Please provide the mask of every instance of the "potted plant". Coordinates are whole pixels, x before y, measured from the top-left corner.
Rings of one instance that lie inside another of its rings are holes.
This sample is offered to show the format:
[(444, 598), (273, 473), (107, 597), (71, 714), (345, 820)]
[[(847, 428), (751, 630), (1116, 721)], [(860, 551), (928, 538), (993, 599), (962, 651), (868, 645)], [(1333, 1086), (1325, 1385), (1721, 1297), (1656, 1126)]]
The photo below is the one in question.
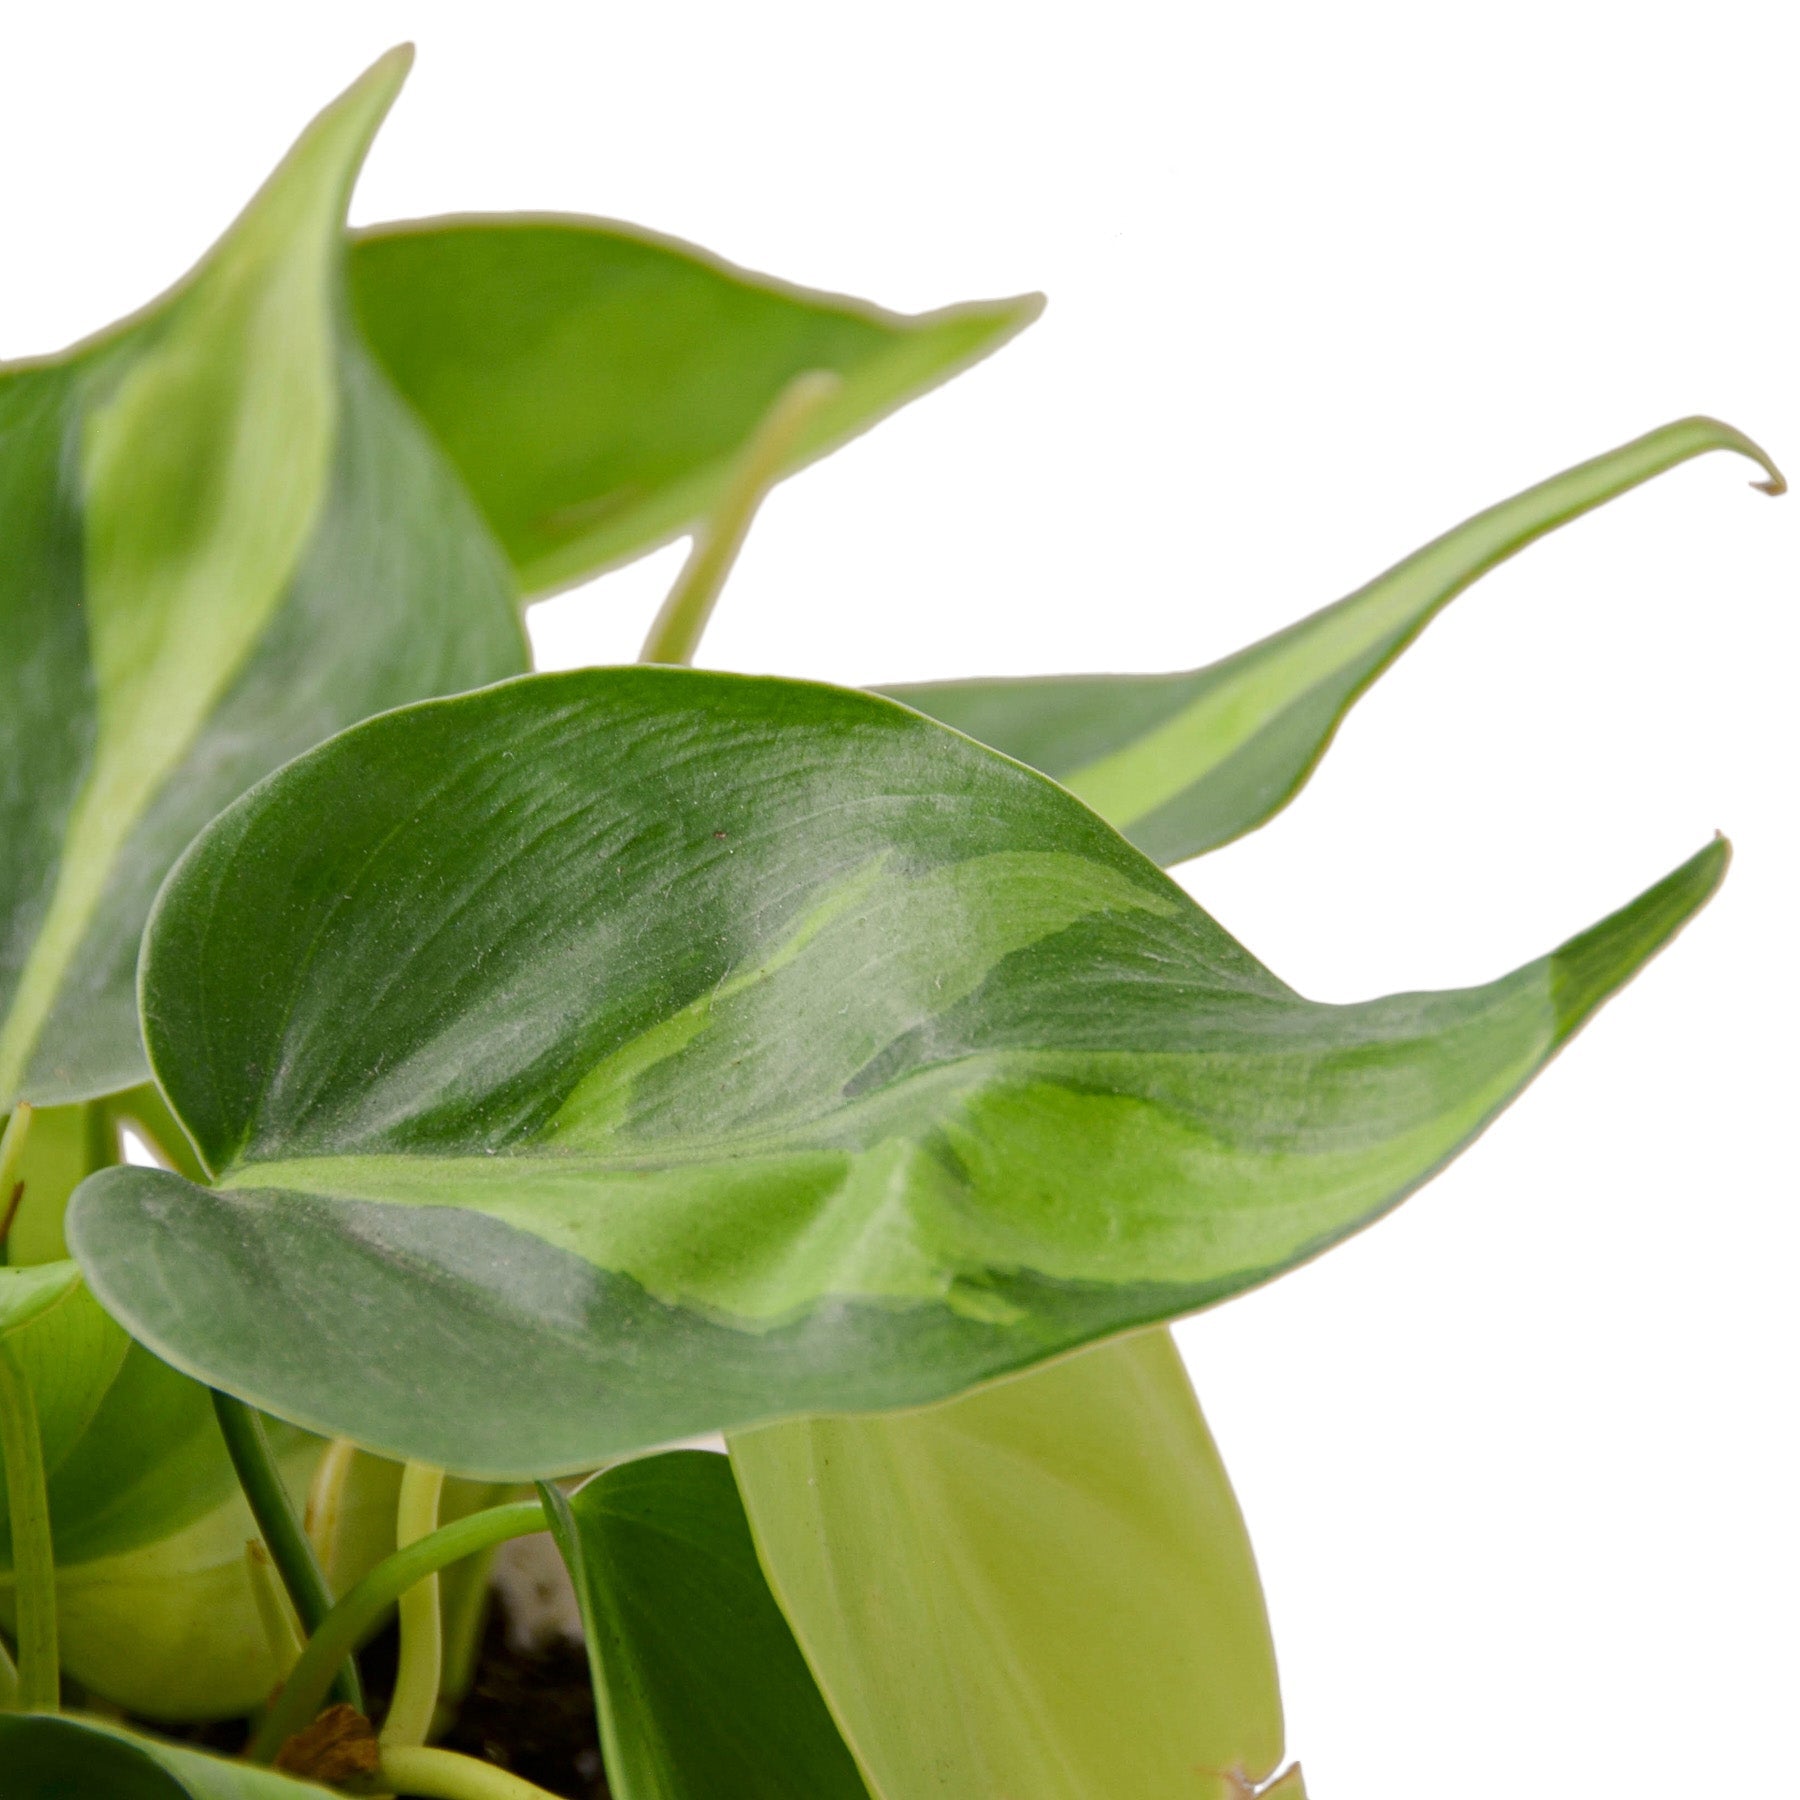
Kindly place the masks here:
[[(1539, 536), (1697, 454), (1729, 449), (1782, 480), (1758, 446), (1717, 420), (1681, 419), (1499, 503), (1290, 629), (1195, 672), (921, 684), (871, 692), (687, 667), (760, 498), (773, 483), (1029, 325), (1032, 297), (908, 318), (751, 276), (649, 233), (568, 218), (452, 219), (345, 233), (349, 187), (408, 63), (391, 53), (324, 112), (192, 276), (143, 312), (62, 355), (0, 371), (0, 613), (9, 643), (0, 1030), (0, 1452), (6, 1470), (0, 1793), (255, 1796), (333, 1789), (498, 1800), (547, 1792), (497, 1761), (434, 1744), (468, 1677), (494, 1549), (549, 1529), (582, 1612), (606, 1784), (623, 1800), (747, 1793), (1109, 1800), (1298, 1796), (1249, 1538), (1165, 1326), (1291, 1269), (1381, 1216), (1468, 1144), (1714, 892), (1728, 860), (1722, 840), (1548, 955), (1481, 987), (1327, 1007), (1302, 999), (1162, 873), (1259, 827), (1303, 785), (1346, 711), (1456, 593)], [(634, 667), (529, 674), (519, 604), (691, 531), (694, 548)], [(392, 1687), (376, 1707), (356, 1656), (396, 1616)], [(169, 1734), (220, 1717), (248, 1721), (231, 1755)], [(121, 1161), (127, 1127), (162, 1166)]]

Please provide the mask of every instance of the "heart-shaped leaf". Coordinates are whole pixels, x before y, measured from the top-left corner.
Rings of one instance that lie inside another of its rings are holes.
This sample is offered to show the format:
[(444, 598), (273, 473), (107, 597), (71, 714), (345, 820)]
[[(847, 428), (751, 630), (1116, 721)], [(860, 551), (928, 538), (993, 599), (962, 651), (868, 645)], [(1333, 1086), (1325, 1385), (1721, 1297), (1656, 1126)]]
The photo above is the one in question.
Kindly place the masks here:
[(1108, 675), (956, 681), (898, 686), (881, 690), (1056, 778), (1165, 867), (1198, 855), (1255, 829), (1284, 807), (1304, 785), (1348, 710), (1445, 605), (1478, 577), (1539, 537), (1691, 457), (1722, 448), (1750, 457), (1769, 471), (1764, 490), (1779, 493), (1785, 484), (1769, 457), (1743, 435), (1713, 419), (1691, 418), (1674, 423), (1543, 482), (1461, 524), (1346, 598), (1259, 643), (1198, 670), (1162, 675)]
[(1490, 986), (1338, 1006), (1309, 1004), (1264, 970), (1152, 864), (1053, 783), (887, 700), (808, 684), (642, 667), (538, 677), (372, 719), (290, 765), (213, 822), (170, 877), (147, 935), (142, 980), (146, 1040), (162, 1087), (217, 1181), (211, 1190), (154, 1169), (101, 1170), (70, 1205), (68, 1238), (102, 1301), (159, 1355), (282, 1416), (393, 1453), (494, 1477), (588, 1467), (621, 1451), (796, 1413), (916, 1405), (1126, 1328), (1203, 1307), (1279, 1273), (1377, 1217), (1454, 1155), (1709, 896), (1727, 860), (1719, 842), (1603, 924)]
[(91, 1719), (44, 1715), (22, 1716), (0, 1714), (0, 1769), (5, 1770), (5, 1800), (171, 1800), (319, 1800), (333, 1791), (266, 1769), (224, 1760)]
[(0, 717), (0, 1110), (19, 1097), (65, 1102), (128, 1086), (144, 1077), (132, 995), (136, 948), (151, 897), (175, 855), (206, 819), (275, 765), (352, 721), (402, 701), (474, 686), (525, 667), (524, 643), (506, 562), (451, 467), (361, 344), (347, 318), (342, 222), (351, 182), (408, 61), (386, 56), (313, 124), (231, 229), (186, 281), (141, 315), (57, 358), (0, 370), (0, 629), (15, 671)]
[(867, 1800), (867, 1791), (764, 1578), (728, 1459), (703, 1451), (678, 1451), (625, 1463), (595, 1477), (569, 1498), (547, 1484), (539, 1489), (580, 1603), (596, 1696), (608, 1786), (615, 1800), (710, 1800), (726, 1794), (745, 1800)]
[(710, 515), (736, 454), (789, 382), (807, 370), (835, 371), (843, 382), (794, 449), (790, 468), (811, 461), (999, 347), (1039, 315), (1040, 296), (970, 304), (912, 317), (746, 273), (694, 248), (638, 229), (585, 218), (452, 218), (378, 227), (353, 237), (349, 270), (358, 320), (374, 355), (446, 449), (507, 553), (524, 593), (542, 594), (634, 557)]
[(810, 1419), (732, 1435), (730, 1453), (767, 1574), (825, 1695), (882, 1800), (932, 1800), (943, 1793), (1027, 1795), (1043, 1800), (1241, 1800), (1281, 1762), (1284, 1731), (1271, 1637), (1250, 1546), (1230, 1486), (1169, 1333), (1158, 1330), (1113, 1342), (938, 1406), (888, 1415)]

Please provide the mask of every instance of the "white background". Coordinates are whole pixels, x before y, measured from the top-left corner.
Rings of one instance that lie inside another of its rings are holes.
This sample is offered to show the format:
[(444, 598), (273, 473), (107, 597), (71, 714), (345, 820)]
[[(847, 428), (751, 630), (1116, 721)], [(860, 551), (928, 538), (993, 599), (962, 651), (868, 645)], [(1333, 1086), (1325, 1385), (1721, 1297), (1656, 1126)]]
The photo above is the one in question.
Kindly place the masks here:
[[(777, 274), (911, 308), (1042, 287), (1051, 309), (1023, 341), (777, 494), (751, 542), (701, 660), (845, 680), (1194, 665), (1327, 602), (1478, 506), (1676, 415), (1717, 412), (1800, 466), (1797, 20), (1792, 4), (1119, 4), (1052, 15), (1044, 5), (382, 4), (101, 6), (8, 9), (0, 138), (0, 355), (49, 349), (137, 305), (191, 263), (315, 110), (392, 40), (417, 37), (421, 62), (358, 192), (359, 221), (453, 209), (566, 208), (641, 221)], [(1739, 855), (1724, 895), (1462, 1162), (1380, 1228), (1309, 1269), (1184, 1328), (1182, 1338), (1255, 1531), (1284, 1665), (1291, 1740), (1319, 1800), (1795, 1791), (1794, 1136), (1794, 683), (1800, 504), (1752, 494), (1748, 466), (1713, 456), (1540, 544), (1458, 602), (1352, 717), (1318, 779), (1274, 827), (1182, 874), (1196, 895), (1285, 978), (1320, 999), (1484, 979), (1549, 948), (1727, 829)], [(672, 549), (534, 615), (547, 662), (627, 658), (681, 555)]]

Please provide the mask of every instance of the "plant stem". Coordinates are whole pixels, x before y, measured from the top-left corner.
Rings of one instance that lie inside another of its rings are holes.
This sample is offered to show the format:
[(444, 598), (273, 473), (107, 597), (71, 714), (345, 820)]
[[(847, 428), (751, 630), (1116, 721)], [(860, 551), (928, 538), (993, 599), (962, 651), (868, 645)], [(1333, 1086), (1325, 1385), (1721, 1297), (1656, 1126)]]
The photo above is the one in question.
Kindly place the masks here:
[(776, 397), (734, 465), (716, 508), (695, 536), (692, 551), (651, 627), (638, 661), (645, 663), (686, 664), (690, 661), (759, 506), (782, 475), (801, 434), (823, 404), (840, 391), (841, 379), (826, 370), (811, 370), (796, 376)]
[[(381, 1733), (383, 1746), (422, 1746), (429, 1734), (441, 1684), (443, 1647), (439, 1576), (434, 1571), (409, 1589), (399, 1600), (400, 1649), (393, 1699)], [(396, 1548), (403, 1551), (436, 1531), (444, 1471), (409, 1461), (404, 1471), (399, 1492), (396, 1525)]]
[(0, 1712), (16, 1709), (18, 1702), (19, 1684), (17, 1667), (3, 1640), (0, 1640)]
[(398, 1794), (424, 1800), (557, 1800), (545, 1789), (484, 1761), (441, 1749), (382, 1744), (378, 1780)]
[[(231, 1459), (254, 1518), (304, 1631), (312, 1636), (332, 1609), (332, 1596), (293, 1507), (291, 1498), (274, 1460), (260, 1415), (243, 1401), (213, 1389), (213, 1405)], [(333, 1690), (337, 1697), (361, 1711), (363, 1707), (361, 1685), (353, 1659), (345, 1658), (334, 1673)]]
[(4, 1458), (7, 1499), (10, 1512), (18, 1655), (16, 1704), (20, 1710), (56, 1712), (59, 1706), (59, 1663), (54, 1558), (37, 1413), (31, 1386), (8, 1340), (0, 1336), (0, 1458)]
[(389, 1556), (352, 1587), (313, 1633), (289, 1677), (262, 1720), (248, 1753), (253, 1761), (269, 1763), (288, 1737), (311, 1722), (325, 1697), (333, 1670), (372, 1633), (391, 1606), (418, 1581), (465, 1557), (510, 1539), (546, 1529), (541, 1502), (533, 1499), (472, 1514)]

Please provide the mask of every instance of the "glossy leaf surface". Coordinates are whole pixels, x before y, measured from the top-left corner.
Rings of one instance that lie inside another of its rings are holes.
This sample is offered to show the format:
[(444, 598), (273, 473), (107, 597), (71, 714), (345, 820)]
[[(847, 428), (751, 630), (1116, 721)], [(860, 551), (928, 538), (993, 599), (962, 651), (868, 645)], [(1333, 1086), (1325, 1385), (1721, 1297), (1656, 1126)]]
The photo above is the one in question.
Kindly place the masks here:
[(184, 283), (131, 321), (56, 358), (0, 370), (0, 628), (13, 670), (0, 723), (0, 1109), (19, 1096), (59, 1103), (126, 1087), (144, 1078), (132, 989), (138, 938), (157, 884), (204, 820), (278, 763), (355, 720), (404, 700), (470, 687), (523, 669), (525, 651), (506, 562), (449, 464), (350, 328), (342, 268), (344, 208), (363, 152), (405, 73), (406, 57), (390, 55), (320, 115), (234, 225)]
[(608, 1785), (615, 1800), (789, 1800), (867, 1800), (867, 1791), (762, 1574), (729, 1461), (715, 1453), (679, 1451), (622, 1464), (585, 1483), (572, 1497), (546, 1484), (539, 1490), (580, 1601), (597, 1702)]
[(1693, 456), (1724, 448), (1751, 457), (1768, 471), (1767, 491), (1780, 492), (1782, 479), (1762, 450), (1733, 429), (1708, 418), (1674, 423), (1541, 483), (1461, 524), (1356, 592), (1261, 642), (1198, 670), (1162, 675), (1105, 675), (958, 681), (898, 686), (882, 691), (1058, 779), (1165, 867), (1220, 846), (1262, 824), (1291, 800), (1310, 775), (1347, 711), (1448, 602), (1482, 574), (1544, 534)]
[(6, 1800), (213, 1800), (317, 1800), (333, 1790), (239, 1762), (229, 1762), (88, 1718), (0, 1715), (0, 1771), (4, 1771)]
[(1109, 1343), (935, 1407), (885, 1415), (807, 1419), (732, 1436), (731, 1455), (768, 1575), (825, 1693), (882, 1800), (923, 1800), (943, 1794), (1030, 1794), (1036, 1800), (1236, 1800), (1276, 1770), (1284, 1736), (1272, 1644), (1250, 1545), (1228, 1481), (1169, 1333), (1158, 1330)]
[(1052, 783), (889, 701), (806, 684), (645, 667), (538, 677), (371, 720), (291, 765), (208, 827), (166, 887), (145, 943), (144, 1028), (157, 1075), (217, 1185), (146, 1169), (103, 1169), (77, 1191), (66, 1227), (95, 1291), (136, 1336), (177, 1365), (298, 1423), (472, 1474), (544, 1474), (691, 1434), (804, 1412), (916, 1405), (1131, 1326), (1195, 1310), (1278, 1274), (1382, 1214), (1464, 1145), (1713, 891), (1727, 856), (1717, 843), (1603, 924), (1490, 986), (1335, 1007), (1308, 1003), (1263, 969), (1154, 866)]
[(353, 238), (349, 267), (358, 320), (374, 354), (450, 455), (508, 554), (525, 593), (544, 594), (629, 559), (682, 532), (713, 510), (734, 457), (791, 379), (810, 369), (840, 374), (843, 386), (796, 446), (790, 467), (810, 461), (1000, 346), (1037, 317), (1043, 302), (1032, 295), (908, 316), (745, 272), (692, 247), (627, 226), (587, 218), (454, 218), (376, 227)]

